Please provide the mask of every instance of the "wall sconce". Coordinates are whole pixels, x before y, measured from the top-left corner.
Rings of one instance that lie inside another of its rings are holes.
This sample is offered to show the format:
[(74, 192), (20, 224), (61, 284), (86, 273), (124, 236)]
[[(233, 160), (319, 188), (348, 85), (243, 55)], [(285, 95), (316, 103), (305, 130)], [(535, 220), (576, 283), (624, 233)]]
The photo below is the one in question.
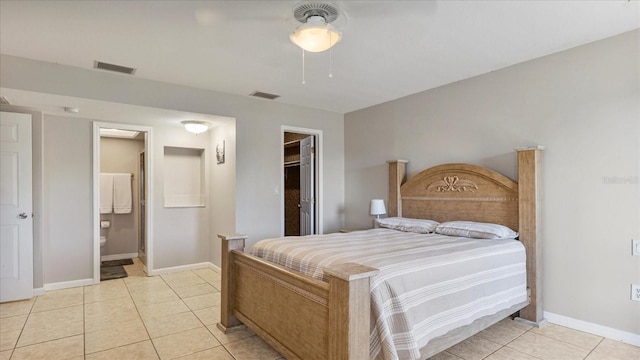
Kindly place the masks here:
[(372, 199), (370, 205), (370, 214), (376, 216), (376, 220), (380, 218), (380, 215), (386, 214), (386, 210), (383, 199)]
[(205, 132), (209, 129), (210, 125), (210, 123), (206, 121), (188, 120), (183, 120), (185, 121), (181, 121), (181, 123), (185, 128), (188, 131), (195, 134), (199, 134)]

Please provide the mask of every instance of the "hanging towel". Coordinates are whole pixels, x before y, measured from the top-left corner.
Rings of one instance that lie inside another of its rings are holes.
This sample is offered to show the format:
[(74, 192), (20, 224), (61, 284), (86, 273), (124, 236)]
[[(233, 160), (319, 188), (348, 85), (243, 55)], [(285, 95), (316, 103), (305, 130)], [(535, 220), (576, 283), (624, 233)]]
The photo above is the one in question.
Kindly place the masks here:
[(100, 214), (108, 214), (112, 213), (113, 205), (113, 195), (114, 181), (113, 174), (105, 173), (100, 173)]
[(113, 174), (113, 208), (115, 214), (127, 214), (131, 213), (132, 209), (132, 195), (131, 174)]

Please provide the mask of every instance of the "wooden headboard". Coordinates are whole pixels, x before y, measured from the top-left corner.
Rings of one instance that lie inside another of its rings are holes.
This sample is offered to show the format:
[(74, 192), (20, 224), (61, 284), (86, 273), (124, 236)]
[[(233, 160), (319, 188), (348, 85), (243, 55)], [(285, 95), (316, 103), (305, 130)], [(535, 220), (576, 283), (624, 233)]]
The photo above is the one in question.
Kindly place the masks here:
[(429, 168), (415, 175), (400, 187), (401, 203), (398, 213), (405, 217), (429, 219), (441, 222), (445, 221), (462, 220), (497, 223), (507, 226), (517, 231), (519, 226), (518, 221), (518, 183), (494, 171), (474, 165), (464, 164), (445, 164)]
[(501, 174), (489, 169), (473, 165), (456, 163), (440, 165), (429, 168), (417, 174), (405, 181), (407, 160), (389, 161), (389, 187), (388, 210), (389, 216), (429, 219), (441, 222), (445, 221), (464, 220), (502, 224), (520, 233), (519, 239), (525, 246), (527, 254), (527, 284), (531, 292), (531, 305), (521, 311), (521, 317), (535, 323), (542, 322), (541, 269), (542, 240), (541, 213), (542, 205), (541, 178), (541, 151), (545, 148), (540, 147), (518, 149), (518, 183)]

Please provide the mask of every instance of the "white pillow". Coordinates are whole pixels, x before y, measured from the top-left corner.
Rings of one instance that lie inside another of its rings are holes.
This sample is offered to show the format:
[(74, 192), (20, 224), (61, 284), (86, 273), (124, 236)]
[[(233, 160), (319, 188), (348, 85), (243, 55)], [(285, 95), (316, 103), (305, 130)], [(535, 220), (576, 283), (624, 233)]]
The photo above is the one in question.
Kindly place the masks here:
[(445, 235), (484, 239), (512, 239), (517, 237), (518, 233), (507, 227), (499, 224), (474, 222), (468, 221), (453, 221), (449, 222), (445, 222), (438, 225), (435, 230), (436, 233)]
[(391, 217), (389, 218), (378, 219), (377, 222), (380, 227), (398, 230), (401, 231), (419, 233), (432, 233), (436, 227), (439, 223), (435, 221), (431, 220), (421, 219), (416, 219), (397, 217)]

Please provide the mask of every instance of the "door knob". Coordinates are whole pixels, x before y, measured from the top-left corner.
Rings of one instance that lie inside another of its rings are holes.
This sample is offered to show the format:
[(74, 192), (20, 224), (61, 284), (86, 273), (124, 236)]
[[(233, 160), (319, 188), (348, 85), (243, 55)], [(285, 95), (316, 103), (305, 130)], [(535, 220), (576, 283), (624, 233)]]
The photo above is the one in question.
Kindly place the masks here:
[(25, 219), (29, 217), (28, 216), (24, 211), (23, 213), (21, 213), (17, 216), (21, 219)]

